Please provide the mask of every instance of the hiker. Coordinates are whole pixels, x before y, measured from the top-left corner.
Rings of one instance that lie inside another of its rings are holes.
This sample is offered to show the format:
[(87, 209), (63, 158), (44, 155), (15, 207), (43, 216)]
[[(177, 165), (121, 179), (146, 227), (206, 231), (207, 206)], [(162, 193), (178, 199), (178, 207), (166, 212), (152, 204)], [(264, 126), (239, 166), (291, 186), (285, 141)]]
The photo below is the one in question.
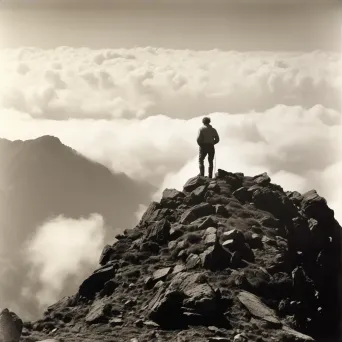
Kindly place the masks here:
[(202, 120), (203, 126), (199, 130), (197, 138), (197, 142), (199, 146), (199, 163), (200, 175), (204, 177), (204, 158), (208, 155), (209, 168), (208, 173), (209, 178), (212, 178), (213, 168), (213, 162), (215, 154), (215, 149), (214, 145), (216, 145), (220, 140), (219, 136), (215, 128), (212, 127), (210, 123), (211, 121), (209, 117), (204, 117)]

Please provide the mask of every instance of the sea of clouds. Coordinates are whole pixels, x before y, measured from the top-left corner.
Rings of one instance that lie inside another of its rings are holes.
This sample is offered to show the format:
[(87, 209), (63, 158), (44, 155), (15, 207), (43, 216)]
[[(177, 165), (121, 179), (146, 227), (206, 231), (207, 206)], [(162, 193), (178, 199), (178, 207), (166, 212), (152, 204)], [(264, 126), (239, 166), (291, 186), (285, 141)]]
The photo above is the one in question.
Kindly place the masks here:
[[(209, 115), (221, 138), (221, 143), (217, 145), (216, 166), (232, 172), (244, 172), (247, 176), (267, 171), (273, 181), (288, 190), (306, 191), (314, 188), (328, 200), (328, 205), (334, 209), (336, 218), (342, 223), (342, 187), (340, 179), (342, 172), (342, 126), (340, 105), (342, 80), (340, 73), (342, 62), (339, 54), (319, 51), (304, 53), (241, 52), (174, 50), (151, 48), (92, 50), (84, 48), (61, 47), (53, 50), (26, 48), (14, 50), (0, 50), (0, 136), (9, 139), (30, 139), (46, 134), (58, 136), (63, 142), (90, 158), (104, 164), (114, 171), (122, 171), (133, 178), (150, 182), (160, 188), (153, 198), (158, 198), (165, 187), (175, 187), (180, 189), (187, 179), (198, 173), (196, 135), (203, 115)], [(33, 269), (40, 268), (46, 278), (63, 273), (63, 268), (58, 265), (47, 272), (48, 263), (54, 258), (38, 258), (36, 247), (47, 239), (47, 228), (44, 224), (28, 249)], [(100, 253), (101, 243), (91, 243), (91, 256)], [(102, 237), (103, 225), (96, 219), (94, 226)], [(77, 242), (76, 250), (82, 250), (77, 239), (72, 239), (67, 248), (73, 250), (72, 241)], [(92, 239), (82, 239), (85, 251)], [(58, 225), (59, 220), (46, 223), (49, 227)], [(77, 259), (88, 263), (87, 255)], [(69, 230), (62, 229), (67, 240)], [(64, 228), (67, 221), (61, 220)]]

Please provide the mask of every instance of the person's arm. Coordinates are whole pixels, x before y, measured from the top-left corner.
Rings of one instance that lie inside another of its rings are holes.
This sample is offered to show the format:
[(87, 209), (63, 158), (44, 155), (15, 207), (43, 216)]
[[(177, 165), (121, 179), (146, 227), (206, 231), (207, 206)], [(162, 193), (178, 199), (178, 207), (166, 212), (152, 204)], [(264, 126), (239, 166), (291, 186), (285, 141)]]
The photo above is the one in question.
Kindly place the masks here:
[(202, 129), (199, 129), (197, 137), (197, 144), (200, 145), (201, 145), (202, 141)]
[(214, 129), (215, 134), (214, 135), (215, 140), (214, 144), (217, 144), (220, 140), (220, 138), (216, 129)]

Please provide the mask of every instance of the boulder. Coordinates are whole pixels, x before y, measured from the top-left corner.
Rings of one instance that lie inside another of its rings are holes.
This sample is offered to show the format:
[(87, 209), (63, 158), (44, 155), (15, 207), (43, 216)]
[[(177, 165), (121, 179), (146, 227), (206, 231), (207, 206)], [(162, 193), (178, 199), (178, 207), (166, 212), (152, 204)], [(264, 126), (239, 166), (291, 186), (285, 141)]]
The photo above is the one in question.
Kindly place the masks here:
[(110, 256), (113, 250), (112, 247), (113, 246), (107, 245), (103, 248), (103, 250), (101, 254), (99, 262), (102, 266), (106, 264), (110, 259)]
[(204, 268), (213, 271), (222, 270), (228, 268), (230, 264), (231, 257), (231, 253), (227, 250), (219, 243), (218, 239), (216, 239), (216, 241), (214, 245), (208, 248), (200, 255), (201, 260), (203, 269)]
[(191, 254), (187, 257), (186, 264), (186, 269), (188, 269), (188, 270), (197, 268), (201, 265), (201, 261), (200, 257), (196, 254)]
[(219, 298), (217, 294), (213, 289), (208, 283), (202, 273), (193, 273), (183, 272), (177, 274), (173, 279), (170, 284), (169, 288), (167, 289), (166, 293), (177, 291), (179, 291), (185, 294), (183, 305), (186, 308), (191, 309), (195, 312), (205, 317), (208, 317), (213, 314), (216, 313), (219, 308)]
[(283, 326), (282, 328), (283, 336), (285, 335), (286, 341), (295, 342), (302, 342), (315, 341), (312, 337), (299, 332), (287, 326)]
[(171, 226), (169, 221), (167, 219), (163, 219), (152, 224), (148, 227), (147, 233), (145, 238), (145, 242), (146, 241), (154, 242), (161, 245), (167, 243), (169, 239)]
[(214, 212), (214, 208), (211, 204), (207, 203), (203, 203), (196, 205), (184, 212), (185, 213), (181, 216), (180, 223), (183, 224), (189, 224), (200, 217), (212, 215)]
[(245, 238), (244, 234), (240, 231), (236, 229), (231, 229), (231, 230), (224, 232), (221, 237), (222, 241), (233, 240), (237, 245), (241, 245), (245, 243)]
[(271, 180), (267, 173), (266, 172), (255, 176), (252, 178), (255, 183), (259, 185), (264, 186), (268, 185), (271, 181)]
[(251, 193), (244, 187), (240, 187), (231, 194), (242, 203), (249, 203), (251, 200)]
[(202, 185), (192, 191), (190, 194), (190, 198), (191, 198), (190, 204), (196, 204), (201, 203), (204, 199), (206, 193), (207, 187), (207, 185)]
[(162, 198), (160, 202), (161, 206), (165, 208), (175, 209), (176, 208), (182, 203), (182, 200), (185, 196), (186, 195), (182, 192), (175, 189), (165, 189), (162, 195)]
[(303, 194), (303, 199), (301, 202), (301, 208), (308, 217), (313, 218), (323, 224), (332, 224), (334, 219), (334, 211), (328, 207), (327, 202), (323, 197), (319, 196), (316, 190), (311, 190)]
[(214, 316), (219, 312), (219, 299), (217, 293), (213, 290), (211, 286), (206, 283), (201, 273), (195, 273), (181, 272), (175, 275), (169, 286), (160, 288), (149, 305), (148, 308), (148, 317), (162, 327), (167, 328), (178, 328), (188, 324), (190, 319), (194, 324), (198, 319), (202, 323)]
[(148, 318), (159, 325), (163, 328), (174, 328), (172, 329), (182, 328), (184, 325), (182, 305), (185, 295), (183, 292), (179, 291), (172, 292), (172, 291), (165, 292), (165, 287), (163, 286), (158, 289), (156, 294), (152, 300), (149, 304), (147, 310), (148, 314)]
[(0, 341), (7, 342), (19, 342), (23, 328), (23, 321), (13, 312), (11, 312), (6, 308), (1, 311), (0, 316)]
[(102, 268), (96, 271), (90, 276), (85, 280), (83, 282), (80, 286), (78, 292), (81, 297), (85, 297), (86, 298), (91, 299), (95, 297), (96, 293), (100, 292), (103, 288), (105, 283), (115, 276), (115, 269), (113, 265), (104, 268)]
[(211, 216), (207, 217), (200, 223), (202, 224), (199, 224), (198, 229), (198, 230), (202, 230), (206, 229), (210, 227), (216, 227), (217, 225), (216, 221), (214, 221), (214, 219)]
[(146, 222), (151, 221), (152, 216), (155, 212), (156, 210), (160, 209), (160, 205), (159, 203), (154, 201), (155, 202), (151, 202), (150, 204), (143, 215), (141, 219), (141, 223), (142, 223)]
[(278, 191), (273, 191), (267, 188), (258, 188), (253, 192), (252, 196), (252, 200), (257, 208), (267, 211), (274, 215), (278, 218), (289, 221), (293, 218), (298, 215), (298, 211), (294, 205), (286, 195)]
[(181, 198), (185, 197), (185, 194), (182, 192), (175, 189), (170, 189), (166, 188), (163, 192), (162, 197), (162, 199), (175, 200), (179, 198)]
[(190, 178), (186, 183), (183, 188), (185, 192), (191, 192), (200, 186), (205, 184), (207, 183), (207, 179), (205, 177), (199, 176), (195, 176), (197, 177)]
[(303, 199), (303, 197), (299, 192), (295, 191), (291, 192), (290, 191), (286, 192), (286, 194), (289, 198), (296, 206), (300, 206), (300, 204)]
[(89, 324), (104, 323), (108, 322), (108, 315), (110, 315), (111, 311), (111, 304), (105, 303), (100, 301), (96, 301), (91, 307), (89, 311), (89, 312), (85, 318), (85, 322)]
[(101, 299), (103, 297), (112, 295), (115, 290), (119, 285), (117, 281), (113, 279), (108, 281), (104, 284), (102, 291), (101, 289), (100, 294)]
[(281, 327), (283, 325), (277, 317), (275, 312), (267, 306), (264, 304), (262, 302), (258, 297), (253, 294), (246, 291), (241, 291), (237, 296), (239, 300), (247, 309), (250, 313), (254, 316), (270, 323), (275, 326)]
[(172, 267), (167, 267), (165, 268), (159, 269), (154, 272), (152, 276), (154, 282), (157, 282), (161, 280), (165, 280), (166, 276), (172, 272)]

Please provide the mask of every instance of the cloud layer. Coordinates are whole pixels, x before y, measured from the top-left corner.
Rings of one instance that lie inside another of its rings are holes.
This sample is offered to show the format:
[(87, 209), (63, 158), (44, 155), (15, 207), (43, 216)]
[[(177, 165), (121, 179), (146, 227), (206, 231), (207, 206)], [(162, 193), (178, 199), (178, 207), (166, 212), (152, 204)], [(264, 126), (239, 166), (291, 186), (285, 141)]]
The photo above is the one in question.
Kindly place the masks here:
[(280, 104), (291, 106), (296, 105), (309, 108), (318, 103), (328, 108), (339, 109), (341, 80), (340, 76), (341, 61), (338, 54), (331, 54), (324, 52), (288, 54), (224, 52), (217, 50), (196, 52), (184, 50), (169, 50), (153, 48), (142, 48), (131, 50), (104, 50), (74, 49), (67, 47), (61, 47), (54, 50), (42, 50), (31, 48), (12, 50), (2, 50), (0, 61), (1, 82), (0, 103), (3, 108), (13, 108), (37, 118), (63, 119), (74, 118), (142, 118), (158, 114), (163, 114), (173, 118), (192, 118), (210, 112), (244, 113), (252, 110), (263, 111)]
[[(32, 288), (36, 289), (34, 296), (39, 303), (42, 309), (61, 298), (62, 293), (66, 291), (66, 284), (75, 283), (81, 283), (85, 277), (92, 273), (93, 269), (97, 267), (99, 256), (103, 247), (105, 234), (103, 218), (96, 213), (87, 218), (76, 220), (63, 217), (57, 217), (52, 220), (41, 225), (38, 229), (32, 240), (28, 242), (25, 250), (25, 254), (28, 266), (31, 272), (26, 286), (21, 293), (25, 296), (32, 296)], [(70, 294), (74, 293), (69, 290)]]

